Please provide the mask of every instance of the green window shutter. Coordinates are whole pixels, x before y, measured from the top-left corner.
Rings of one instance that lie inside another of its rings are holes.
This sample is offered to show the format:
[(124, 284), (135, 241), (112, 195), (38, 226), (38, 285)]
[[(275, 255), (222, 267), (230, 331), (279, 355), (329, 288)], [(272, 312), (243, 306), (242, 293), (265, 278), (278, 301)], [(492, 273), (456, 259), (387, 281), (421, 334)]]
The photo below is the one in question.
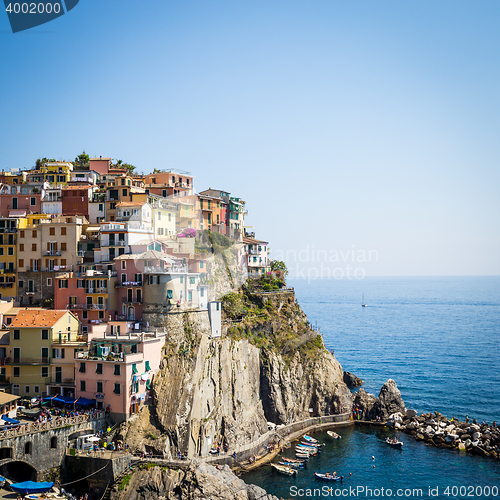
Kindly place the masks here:
[(146, 389), (150, 390), (151, 388), (151, 381), (148, 379), (146, 382)]
[(151, 369), (149, 363), (149, 361), (145, 361), (145, 369), (146, 371), (150, 371)]
[(137, 374), (138, 372), (137, 368), (135, 363), (133, 364), (132, 365), (132, 370), (133, 374)]

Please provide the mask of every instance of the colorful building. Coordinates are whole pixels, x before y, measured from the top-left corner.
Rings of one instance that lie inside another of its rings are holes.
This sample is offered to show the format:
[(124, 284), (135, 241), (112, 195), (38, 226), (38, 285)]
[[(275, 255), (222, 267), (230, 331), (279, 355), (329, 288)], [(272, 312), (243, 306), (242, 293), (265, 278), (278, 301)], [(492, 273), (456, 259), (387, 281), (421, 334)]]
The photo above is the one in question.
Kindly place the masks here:
[[(61, 373), (63, 378), (68, 379), (73, 376), (73, 368), (68, 366), (75, 363), (62, 361), (67, 357), (65, 352), (63, 358), (54, 357), (52, 350), (54, 345), (60, 345), (64, 340), (79, 339), (79, 321), (71, 312), (64, 310), (55, 310), (37, 309), (35, 310), (21, 310), (10, 324), (9, 356), (7, 360), (7, 377), (12, 381), (12, 393), (25, 397), (33, 397), (37, 395), (45, 395), (52, 382), (51, 369), (56, 373)], [(73, 352), (68, 352), (68, 356), (73, 359)]]
[(243, 237), (243, 242), (246, 248), (248, 272), (249, 277), (253, 278), (258, 277), (264, 274), (268, 271), (270, 271), (270, 262), (268, 256), (268, 242), (254, 239), (256, 238)]
[(108, 409), (111, 418), (116, 422), (123, 421), (139, 411), (149, 397), (149, 393), (154, 375), (159, 369), (165, 337), (164, 333), (137, 332), (133, 330), (129, 322), (109, 323), (103, 337), (92, 337), (87, 357), (76, 360), (76, 397), (83, 397), (96, 400), (98, 408)]

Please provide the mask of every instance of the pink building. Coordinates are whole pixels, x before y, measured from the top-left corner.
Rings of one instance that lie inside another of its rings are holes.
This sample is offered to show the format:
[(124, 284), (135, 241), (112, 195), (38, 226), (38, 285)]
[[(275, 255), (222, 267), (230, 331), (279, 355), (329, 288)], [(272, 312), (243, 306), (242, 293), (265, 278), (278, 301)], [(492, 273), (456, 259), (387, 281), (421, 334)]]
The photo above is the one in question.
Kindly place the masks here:
[(105, 409), (109, 408), (110, 416), (114, 422), (124, 421), (133, 414), (137, 413), (148, 398), (154, 376), (159, 369), (163, 344), (165, 340), (165, 333), (133, 331), (134, 323), (120, 322), (109, 322), (103, 334), (92, 337), (89, 348), (88, 355), (75, 360), (75, 373), (76, 397), (83, 397), (96, 400), (98, 408)]
[(243, 237), (243, 243), (246, 249), (248, 273), (249, 277), (258, 277), (264, 274), (268, 271), (270, 271), (270, 262), (268, 258), (268, 242), (254, 239), (256, 238)]
[(117, 274), (116, 289), (118, 309), (118, 318), (126, 320), (142, 321), (143, 297), (143, 282), (144, 260), (138, 260), (139, 255), (135, 254), (125, 254), (115, 258), (115, 262)]

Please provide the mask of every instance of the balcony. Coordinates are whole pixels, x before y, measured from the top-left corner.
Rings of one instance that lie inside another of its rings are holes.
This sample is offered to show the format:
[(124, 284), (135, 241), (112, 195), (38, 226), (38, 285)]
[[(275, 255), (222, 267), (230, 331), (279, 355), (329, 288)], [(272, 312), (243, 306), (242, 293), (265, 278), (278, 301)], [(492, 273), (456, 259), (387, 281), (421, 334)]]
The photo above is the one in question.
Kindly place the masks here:
[(17, 229), (15, 228), (0, 228), (0, 234), (5, 233), (16, 233), (17, 231)]
[(142, 287), (143, 286), (143, 282), (141, 281), (124, 281), (126, 282), (117, 283), (116, 282), (115, 287), (119, 288), (122, 287), (131, 287), (138, 286)]
[(250, 251), (249, 249), (249, 254), (254, 255), (260, 255), (261, 251), (252, 249)]
[(45, 380), (45, 384), (48, 385), (56, 385), (70, 387), (75, 387), (75, 380), (70, 378), (71, 379), (63, 379), (59, 377), (54, 377), (52, 378), (46, 378)]
[(187, 273), (187, 266), (176, 266), (165, 268), (154, 266), (145, 266), (144, 269), (144, 273), (149, 274), (164, 274), (183, 273)]
[(134, 304), (142, 304), (143, 302), (142, 300), (138, 301), (137, 299), (132, 298), (132, 299), (128, 297), (123, 297), (122, 300), (123, 303)]
[(44, 252), (45, 257), (46, 256), (61, 256), (61, 250), (48, 250)]
[(5, 363), (13, 365), (48, 365), (50, 362), (50, 357), (32, 358), (20, 357), (22, 358), (7, 357)]
[(100, 287), (96, 288), (87, 288), (86, 291), (87, 294), (107, 294), (108, 292), (108, 288), (106, 287)]
[(105, 247), (126, 246), (126, 242), (123, 240), (117, 240), (119, 241), (114, 241), (104, 242), (100, 244), (102, 245), (100, 246)]
[(106, 310), (107, 308), (106, 304), (67, 304), (65, 309), (76, 310)]

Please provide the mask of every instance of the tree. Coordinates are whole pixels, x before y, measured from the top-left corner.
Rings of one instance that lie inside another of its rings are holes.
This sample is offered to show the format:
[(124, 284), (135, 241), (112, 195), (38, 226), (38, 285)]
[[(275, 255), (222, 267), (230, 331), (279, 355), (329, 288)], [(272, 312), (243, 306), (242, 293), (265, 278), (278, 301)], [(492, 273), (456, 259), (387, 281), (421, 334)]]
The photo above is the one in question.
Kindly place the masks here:
[(137, 168), (136, 167), (132, 165), (127, 163), (120, 164), (121, 168), (125, 168), (127, 171), (128, 175), (132, 175), (133, 171)]
[(74, 166), (84, 167), (88, 167), (90, 158), (83, 150), (82, 154), (78, 155), (73, 163)]
[(37, 170), (45, 163), (50, 162), (56, 162), (56, 160), (54, 159), (49, 159), (45, 157), (41, 159), (39, 157), (36, 161), (36, 162), (35, 166)]
[(271, 271), (278, 271), (276, 270), (282, 271), (285, 277), (288, 275), (288, 270), (285, 263), (282, 261), (276, 260), (272, 260), (270, 263)]

